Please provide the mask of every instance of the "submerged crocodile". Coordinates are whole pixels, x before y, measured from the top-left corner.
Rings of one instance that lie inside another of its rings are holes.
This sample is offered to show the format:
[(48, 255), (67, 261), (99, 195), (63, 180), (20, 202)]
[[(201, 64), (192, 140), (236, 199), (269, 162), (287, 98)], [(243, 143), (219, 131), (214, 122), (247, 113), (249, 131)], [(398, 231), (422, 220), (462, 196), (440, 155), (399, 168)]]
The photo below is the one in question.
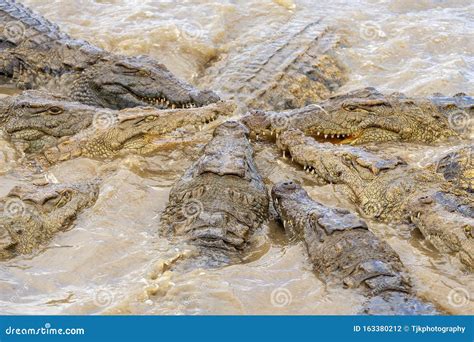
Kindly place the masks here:
[(287, 181), (275, 185), (272, 190), (272, 197), (275, 208), (284, 224), (285, 229), (289, 234), (302, 238), (305, 242), (315, 272), (326, 281), (336, 282), (347, 288), (359, 289), (370, 298), (363, 306), (362, 312), (366, 314), (388, 314), (403, 315), (436, 314), (434, 307), (421, 301), (413, 295), (413, 289), (407, 273), (399, 257), (393, 249), (386, 243), (377, 238), (368, 228), (366, 223), (354, 214), (344, 209), (327, 207), (311, 199), (305, 190), (299, 185), (293, 182)]
[(326, 140), (334, 143), (357, 144), (376, 142), (396, 141), (430, 143), (456, 136), (469, 136), (471, 128), (469, 122), (474, 116), (474, 98), (461, 94), (450, 97), (445, 97), (438, 95), (428, 98), (409, 98), (398, 92), (387, 96), (380, 93), (373, 88), (365, 88), (342, 95), (334, 96), (322, 102), (298, 109), (280, 112), (253, 111), (243, 118), (242, 122), (248, 126), (252, 134), (264, 138), (274, 138), (279, 134), (288, 129), (297, 129), (318, 140)]
[(328, 97), (345, 82), (345, 74), (343, 68), (334, 56), (333, 51), (339, 43), (338, 38), (323, 24), (313, 17), (296, 17), (281, 27), (270, 37), (266, 37), (259, 43), (239, 47), (223, 55), (207, 69), (200, 83), (211, 89), (219, 90), (227, 98), (233, 99), (249, 108), (257, 108), (269, 110), (282, 110), (301, 107)]
[(160, 149), (165, 149), (186, 141), (186, 133), (197, 131), (207, 126), (221, 116), (232, 115), (236, 106), (230, 102), (220, 102), (198, 108), (165, 110), (149, 107), (130, 108), (119, 111), (103, 108), (98, 108), (75, 102), (68, 102), (63, 97), (35, 91), (29, 91), (17, 96), (12, 96), (0, 100), (0, 127), (15, 145), (28, 154), (33, 154), (34, 158), (46, 165), (78, 157), (85, 157), (95, 159), (109, 159), (121, 155), (130, 153), (146, 155)]
[(0, 75), (10, 80), (20, 89), (45, 89), (65, 96), (72, 101), (76, 101), (95, 106), (119, 109), (139, 106), (152, 105), (161, 108), (181, 108), (200, 107), (220, 100), (217, 95), (209, 91), (201, 91), (178, 79), (163, 65), (146, 56), (128, 57), (111, 53), (98, 48), (84, 41), (74, 39), (59, 30), (57, 26), (13, 0), (0, 0), (0, 24), (3, 28), (0, 32)]
[(213, 139), (206, 145), (201, 156), (184, 174), (173, 187), (169, 196), (169, 202), (161, 217), (161, 231), (164, 236), (176, 237), (189, 243), (199, 246), (203, 254), (209, 257), (211, 261), (219, 263), (240, 258), (240, 254), (247, 246), (252, 235), (268, 218), (268, 211), (269, 201), (266, 189), (253, 161), (253, 151), (248, 139), (248, 130), (241, 124), (234, 121), (229, 121), (215, 128)]
[(474, 198), (472, 193), (457, 188), (445, 181), (440, 174), (407, 166), (404, 162), (397, 158), (374, 155), (358, 147), (320, 143), (297, 130), (287, 130), (281, 134), (277, 142), (278, 147), (297, 164), (302, 165), (306, 172), (313, 174), (316, 181), (321, 185), (330, 183), (338, 185), (350, 201), (359, 207), (362, 214), (375, 220), (394, 223), (405, 222), (414, 224), (434, 247), (444, 253), (456, 254), (462, 262), (470, 268), (474, 268)]
[(77, 216), (85, 209), (92, 206), (98, 197), (98, 185), (93, 182), (74, 184), (52, 184), (40, 186), (17, 186), (4, 198), (0, 199), (0, 261), (5, 260), (23, 254), (29, 254), (37, 250), (40, 245), (47, 243), (54, 235), (70, 228)]

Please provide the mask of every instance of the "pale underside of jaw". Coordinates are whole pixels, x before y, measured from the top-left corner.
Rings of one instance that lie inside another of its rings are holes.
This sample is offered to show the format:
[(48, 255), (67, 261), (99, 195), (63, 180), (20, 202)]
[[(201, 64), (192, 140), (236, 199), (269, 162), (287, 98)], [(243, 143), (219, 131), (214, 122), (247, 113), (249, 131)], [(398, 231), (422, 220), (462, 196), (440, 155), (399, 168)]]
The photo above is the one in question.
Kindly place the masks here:
[[(122, 146), (123, 148), (133, 150), (141, 150), (145, 151), (148, 148), (154, 149), (158, 146), (162, 146), (168, 144), (172, 147), (173, 143), (179, 144), (180, 142), (185, 143), (191, 141), (199, 141), (199, 139), (195, 137), (189, 136), (189, 133), (195, 133), (205, 131), (211, 127), (213, 127), (216, 122), (221, 116), (217, 114), (213, 114), (208, 117), (202, 118), (200, 121), (196, 120), (193, 124), (192, 122), (186, 125), (180, 127), (157, 130), (151, 130), (145, 133), (141, 132), (134, 136), (129, 138)], [(187, 140), (179, 140), (187, 138)], [(183, 130), (178, 131), (178, 128)]]

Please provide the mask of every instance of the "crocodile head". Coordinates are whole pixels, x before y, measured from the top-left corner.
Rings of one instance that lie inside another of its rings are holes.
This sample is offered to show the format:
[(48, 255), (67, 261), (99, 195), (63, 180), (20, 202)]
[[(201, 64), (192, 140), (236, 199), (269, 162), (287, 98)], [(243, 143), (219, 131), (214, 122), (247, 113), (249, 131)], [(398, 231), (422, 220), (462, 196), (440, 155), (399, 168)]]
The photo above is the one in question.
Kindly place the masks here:
[(277, 113), (273, 112), (253, 111), (243, 118), (243, 123), (247, 125), (252, 133), (256, 135), (269, 137), (276, 136), (283, 131), (289, 128), (298, 129), (320, 141), (328, 141), (333, 143), (358, 144), (389, 141), (432, 142), (458, 135), (450, 123), (449, 115), (453, 110), (453, 106), (464, 113), (472, 112), (474, 108), (472, 99), (463, 105), (452, 102), (449, 106), (439, 101), (433, 101), (429, 99), (415, 99), (407, 98), (401, 94), (383, 95), (372, 88), (366, 88), (341, 95), (332, 97), (325, 101), (299, 109)]
[(219, 101), (219, 97), (211, 91), (201, 91), (177, 78), (163, 65), (147, 57), (116, 57), (101, 59), (92, 66), (85, 69), (75, 81), (68, 95), (71, 99), (91, 105), (115, 109), (120, 109), (141, 106), (153, 106), (163, 109), (186, 108), (201, 107)]
[(94, 181), (89, 183), (67, 184), (51, 184), (43, 186), (17, 186), (4, 198), (0, 199), (0, 260), (12, 257), (19, 254), (29, 254), (53, 237), (55, 233), (67, 230), (81, 211), (93, 205), (98, 197), (98, 186)]
[(312, 200), (300, 184), (292, 181), (286, 181), (276, 184), (273, 188), (271, 194), (275, 208), (283, 222), (285, 230), (291, 235), (295, 234), (300, 236), (308, 233), (307, 229), (311, 229), (313, 233), (317, 233), (320, 236), (331, 235), (333, 232), (351, 229), (367, 229), (366, 223), (349, 211), (344, 209), (327, 207)]
[[(396, 158), (372, 154), (356, 147), (320, 143), (296, 130), (289, 130), (282, 133), (278, 141), (278, 146), (295, 162), (299, 164), (321, 184), (336, 184), (349, 201), (357, 206), (361, 214), (368, 218), (384, 222), (403, 223), (411, 223), (420, 230), (427, 240), (431, 242), (439, 251), (449, 253), (458, 253), (462, 262), (472, 266), (473, 254), (473, 241), (472, 237), (474, 210), (472, 194), (452, 186), (436, 173), (409, 167)], [(283, 205), (277, 205), (277, 209), (283, 217), (291, 217), (292, 207), (302, 208), (305, 202), (302, 189), (294, 184), (286, 184), (275, 189), (273, 198), (279, 202), (284, 199)], [(299, 221), (293, 218), (289, 221), (291, 226)], [(310, 212), (304, 208), (303, 212)]]
[(216, 128), (213, 140), (205, 147), (202, 155), (174, 186), (170, 193), (170, 199), (161, 219), (162, 229), (166, 235), (180, 237), (193, 244), (210, 249), (217, 249), (227, 251), (241, 251), (248, 244), (250, 235), (267, 219), (268, 200), (264, 185), (253, 164), (252, 149), (248, 141), (248, 131), (244, 126), (236, 122), (229, 121)]
[(435, 166), (435, 171), (442, 174), (447, 181), (454, 183), (461, 188), (469, 192), (474, 192), (474, 146), (468, 146), (449, 153), (440, 159)]
[(357, 176), (354, 182), (358, 179), (362, 180), (372, 180), (380, 174), (387, 170), (395, 169), (399, 165), (405, 164), (400, 158), (379, 154), (375, 154), (358, 147), (330, 144), (332, 143), (321, 143), (310, 137), (306, 136), (303, 132), (293, 129), (289, 129), (281, 134), (277, 141), (277, 145), (284, 154), (289, 156), (297, 163), (303, 166), (305, 171), (314, 175), (324, 183), (331, 183), (338, 184), (353, 180), (351, 176), (354, 172)]
[(26, 91), (20, 95), (7, 97), (0, 100), (0, 125), (8, 136), (16, 143), (24, 144), (24, 151), (28, 153), (38, 152), (45, 147), (55, 143), (61, 137), (74, 135), (85, 129), (91, 125), (93, 120), (94, 114), (97, 109), (81, 104), (72, 102), (68, 102), (62, 97), (35, 91)]
[(382, 220), (394, 219), (403, 209), (405, 196), (413, 190), (410, 184), (410, 178), (408, 174), (400, 173), (393, 177), (386, 178), (390, 171), (404, 165), (403, 161), (398, 158), (376, 154), (357, 147), (318, 142), (312, 138), (308, 137), (300, 131), (291, 129), (282, 133), (277, 142), (278, 147), (295, 162), (303, 167), (306, 172), (312, 175), (319, 184), (337, 184), (353, 203), (357, 203), (364, 215)]
[(453, 254), (458, 254), (460, 261), (466, 265), (470, 270), (474, 270), (474, 197), (472, 193), (458, 192), (454, 192), (436, 191), (431, 193), (425, 194), (412, 203), (410, 220), (422, 233), (431, 244), (441, 252)]
[(98, 108), (74, 102), (69, 102), (60, 97), (32, 91), (26, 92), (19, 96), (2, 99), (0, 103), (0, 122), (4, 130), (14, 143), (19, 144), (26, 153), (44, 153), (50, 163), (60, 160), (69, 159), (74, 156), (81, 156), (95, 158), (110, 158), (121, 152), (144, 154), (157, 150), (159, 143), (179, 138), (178, 133), (184, 134), (188, 131), (199, 130), (211, 124), (219, 117), (231, 115), (236, 107), (232, 102), (220, 102), (199, 108), (164, 110), (148, 107), (133, 108), (120, 111)]

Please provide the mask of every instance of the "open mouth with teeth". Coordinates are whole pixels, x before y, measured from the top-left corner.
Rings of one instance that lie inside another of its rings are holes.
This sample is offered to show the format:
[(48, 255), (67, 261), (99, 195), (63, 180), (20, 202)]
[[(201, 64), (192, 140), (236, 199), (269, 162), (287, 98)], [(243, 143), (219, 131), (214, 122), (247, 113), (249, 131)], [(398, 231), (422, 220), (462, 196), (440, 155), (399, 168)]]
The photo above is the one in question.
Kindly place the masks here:
[[(315, 133), (307, 134), (312, 137), (319, 142), (329, 142), (335, 144), (350, 144), (354, 142), (363, 132), (351, 133), (335, 133), (315, 132)], [(259, 140), (273, 140), (278, 138), (282, 131), (273, 129), (264, 129), (262, 130), (252, 130), (250, 135), (252, 139)]]
[(196, 131), (202, 131), (202, 129), (207, 127), (207, 125), (209, 125), (215, 122), (220, 116), (218, 114), (214, 114), (207, 117), (201, 118), (201, 123), (194, 123), (194, 125), (193, 126)]
[(363, 132), (349, 133), (336, 133), (330, 132), (332, 133), (321, 132), (318, 131), (309, 135), (314, 138), (316, 141), (321, 142), (329, 142), (333, 144), (350, 144), (356, 140), (362, 133)]
[(193, 108), (200, 107), (192, 102), (188, 103), (174, 103), (168, 100), (164, 97), (148, 97), (136, 96), (140, 101), (152, 106), (157, 107), (161, 109), (172, 109), (180, 108), (182, 109)]
[[(177, 129), (173, 127), (162, 129), (156, 129), (155, 127), (151, 127), (147, 132), (140, 132), (133, 136), (128, 139), (126, 143), (124, 143), (124, 147), (145, 146), (151, 141), (157, 141), (165, 135), (173, 132)], [(207, 128), (207, 126), (215, 122), (221, 116), (217, 113), (213, 113), (208, 116), (198, 118), (192, 123), (188, 127), (196, 132)], [(160, 117), (157, 117), (150, 116), (146, 119), (150, 122), (155, 120)]]
[(166, 99), (165, 97), (148, 97), (136, 96), (137, 99), (146, 104), (149, 105), (160, 108), (161, 109), (173, 109), (180, 108), (184, 109), (189, 108), (194, 108), (199, 107), (195, 104), (190, 102), (191, 103), (175, 103)]
[(282, 150), (282, 158), (285, 159), (289, 159), (302, 167), (302, 168), (307, 174), (311, 174), (319, 184), (323, 185), (331, 183), (330, 182), (330, 181), (320, 175), (315, 167), (308, 162), (309, 163), (303, 163), (299, 160), (295, 160), (294, 158), (288, 150)]
[(148, 105), (162, 109), (174, 109), (178, 108), (181, 109), (201, 107), (192, 101), (188, 102), (178, 102), (170, 100), (166, 96), (161, 94), (157, 96), (143, 96), (136, 93), (132, 88), (122, 84), (118, 86), (122, 88), (123, 95), (127, 96), (131, 96), (144, 105)]

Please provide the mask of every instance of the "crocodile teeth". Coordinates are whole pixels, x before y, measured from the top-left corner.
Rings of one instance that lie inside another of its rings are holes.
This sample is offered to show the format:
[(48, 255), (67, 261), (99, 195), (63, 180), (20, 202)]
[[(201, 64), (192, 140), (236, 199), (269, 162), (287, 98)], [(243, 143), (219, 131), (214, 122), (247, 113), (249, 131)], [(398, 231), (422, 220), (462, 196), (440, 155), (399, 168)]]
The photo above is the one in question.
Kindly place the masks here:
[(327, 139), (328, 135), (326, 134), (325, 133), (324, 138)]
[(317, 132), (317, 136), (318, 136), (322, 133), (319, 132)]

